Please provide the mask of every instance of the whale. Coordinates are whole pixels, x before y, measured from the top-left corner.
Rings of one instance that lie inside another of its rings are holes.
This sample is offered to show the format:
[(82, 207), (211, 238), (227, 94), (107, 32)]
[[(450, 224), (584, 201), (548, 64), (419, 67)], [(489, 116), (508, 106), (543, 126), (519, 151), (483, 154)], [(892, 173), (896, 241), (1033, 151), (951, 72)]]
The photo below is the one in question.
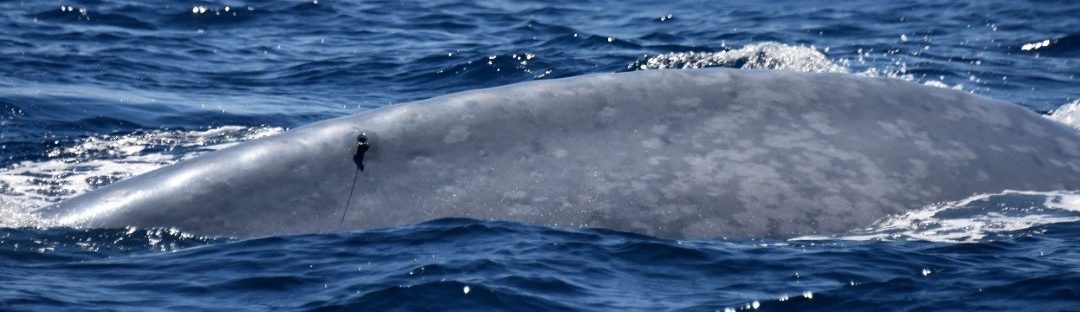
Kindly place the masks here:
[(1004, 190), (1080, 190), (1080, 134), (1023, 107), (957, 90), (931, 87), (903, 80), (843, 74), (709, 68), (592, 74), (574, 77), (532, 81), (397, 104), (311, 124), (199, 156), (78, 195), (41, 210), (41, 215), (56, 225), (82, 228), (167, 227), (193, 234), (238, 237), (323, 233), (395, 227), (444, 218), (512, 221), (561, 229), (599, 228), (674, 239), (780, 238), (841, 233), (870, 226), (882, 218), (931, 205)]

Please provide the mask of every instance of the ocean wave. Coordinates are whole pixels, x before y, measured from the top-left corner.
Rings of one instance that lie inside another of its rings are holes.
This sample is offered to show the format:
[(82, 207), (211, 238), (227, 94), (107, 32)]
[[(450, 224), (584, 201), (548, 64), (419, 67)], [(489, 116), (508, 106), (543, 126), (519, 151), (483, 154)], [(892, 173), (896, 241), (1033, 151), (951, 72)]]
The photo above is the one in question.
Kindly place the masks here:
[[(926, 242), (721, 240), (691, 241), (666, 240), (600, 229), (565, 231), (516, 223), (443, 218), (426, 223), (359, 232), (281, 236), (239, 240), (193, 236), (170, 229), (18, 229), (0, 228), (0, 276), (14, 276), (29, 270), (34, 273), (0, 289), (17, 291), (0, 303), (16, 301), (35, 306), (59, 302), (68, 309), (109, 308), (138, 310), (145, 302), (97, 301), (99, 297), (117, 293), (137, 293), (139, 298), (153, 298), (157, 305), (182, 306), (195, 310), (251, 308), (250, 300), (236, 300), (235, 293), (255, 296), (263, 308), (295, 310), (354, 309), (361, 307), (470, 310), (527, 308), (531, 310), (615, 310), (630, 309), (735, 311), (768, 310), (841, 310), (845, 308), (909, 304), (915, 294), (929, 307), (950, 307), (962, 310), (987, 310), (983, 304), (990, 301), (1010, 309), (1068, 307), (1079, 276), (1068, 265), (1076, 256), (1077, 223), (1045, 226), (1046, 235), (1026, 237), (1019, 234), (999, 241), (959, 244)], [(217, 294), (193, 303), (189, 298)], [(1005, 303), (997, 302), (1003, 295), (1011, 299)]]
[(60, 228), (44, 229), (10, 228), (0, 227), (0, 262), (6, 259), (17, 261), (54, 262), (63, 262), (96, 260), (108, 257), (134, 254), (167, 252), (224, 241), (227, 239), (199, 236), (185, 233), (175, 229), (163, 228), (142, 229), (131, 227), (119, 229), (82, 229)]

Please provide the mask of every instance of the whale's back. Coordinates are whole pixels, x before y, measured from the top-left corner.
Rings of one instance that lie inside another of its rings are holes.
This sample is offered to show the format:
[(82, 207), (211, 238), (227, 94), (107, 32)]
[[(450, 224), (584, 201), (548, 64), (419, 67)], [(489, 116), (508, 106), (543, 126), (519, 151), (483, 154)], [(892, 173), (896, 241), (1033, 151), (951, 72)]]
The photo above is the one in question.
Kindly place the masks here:
[[(666, 237), (768, 236), (775, 237), (835, 233), (866, 226), (883, 217), (937, 202), (962, 199), (973, 194), (1007, 190), (1055, 190), (1080, 188), (1080, 139), (1076, 132), (1019, 107), (952, 90), (927, 87), (897, 80), (861, 78), (847, 75), (713, 69), (605, 74), (531, 82), (456, 94), (366, 112), (314, 124), (273, 137), (253, 141), (111, 185), (67, 201), (52, 209), (62, 223), (83, 226), (168, 226), (199, 233), (247, 236), (387, 227), (449, 217), (509, 220), (559, 227), (599, 227)], [(372, 137), (363, 172), (358, 173), (351, 157), (358, 132)]]

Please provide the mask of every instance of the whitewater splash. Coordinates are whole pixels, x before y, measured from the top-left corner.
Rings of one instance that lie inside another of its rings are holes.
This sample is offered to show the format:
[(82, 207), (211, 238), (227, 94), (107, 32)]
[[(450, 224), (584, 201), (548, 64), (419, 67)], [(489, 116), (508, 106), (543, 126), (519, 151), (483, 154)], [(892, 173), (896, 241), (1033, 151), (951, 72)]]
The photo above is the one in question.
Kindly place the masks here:
[(861, 71), (852, 71), (852, 64), (867, 65), (867, 58), (872, 57), (870, 51), (858, 50), (858, 57), (852, 60), (842, 59), (836, 61), (829, 59), (827, 55), (829, 49), (819, 50), (814, 46), (802, 46), (790, 45), (774, 42), (764, 42), (747, 45), (739, 48), (715, 52), (683, 52), (659, 54), (630, 64), (626, 69), (633, 70), (679, 69), (692, 69), (712, 67), (731, 67), (743, 69), (763, 69), (829, 73), (848, 73), (868, 77), (884, 77), (916, 82), (935, 87), (958, 89), (964, 89), (962, 84), (950, 85), (940, 80), (920, 80), (908, 72), (907, 64), (899, 60), (895, 60), (890, 65), (880, 69), (871, 67)]
[(846, 73), (850, 71), (847, 67), (831, 61), (814, 47), (794, 46), (771, 42), (746, 45), (742, 48), (716, 52), (686, 52), (661, 54), (629, 65), (628, 69), (644, 70), (657, 69), (691, 69), (721, 66), (729, 67), (736, 66), (743, 69), (773, 69), (806, 72), (825, 72)]
[[(804, 236), (791, 240), (853, 240), (857, 241), (878, 240), (886, 241), (897, 240), (915, 240), (954, 243), (972, 243), (992, 239), (1000, 233), (1015, 233), (1043, 225), (1080, 221), (1080, 191), (1037, 192), (1008, 190), (1000, 193), (975, 195), (959, 201), (936, 204), (880, 220), (870, 227), (852, 231), (845, 235), (829, 236)], [(1028, 234), (1042, 234), (1036, 230)]]
[(68, 143), (56, 142), (62, 145), (47, 151), (46, 160), (34, 161), (24, 161), (0, 169), (0, 217), (0, 227), (43, 226), (45, 221), (36, 216), (36, 210), (69, 197), (74, 196), (128, 177), (140, 174), (212, 151), (222, 149), (244, 141), (279, 133), (285, 129), (274, 127), (257, 127), (225, 126), (200, 131), (184, 130), (157, 130), (132, 133), (87, 137)]
[(1048, 117), (1053, 120), (1060, 122), (1076, 129), (1080, 131), (1080, 100), (1075, 100), (1060, 107), (1051, 113)]

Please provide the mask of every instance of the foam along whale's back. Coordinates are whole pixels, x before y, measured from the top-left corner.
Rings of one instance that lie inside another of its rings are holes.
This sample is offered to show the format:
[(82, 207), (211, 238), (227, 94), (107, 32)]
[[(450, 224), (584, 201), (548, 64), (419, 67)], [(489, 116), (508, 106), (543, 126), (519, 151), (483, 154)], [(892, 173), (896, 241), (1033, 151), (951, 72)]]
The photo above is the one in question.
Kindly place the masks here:
[[(958, 91), (921, 86), (903, 81), (832, 74), (706, 69), (603, 74), (530, 82), (466, 92), (373, 110), (318, 123), (195, 158), (69, 199), (48, 210), (59, 224), (89, 227), (171, 227), (198, 234), (249, 236), (322, 232), (397, 226), (448, 217), (507, 220), (565, 228), (598, 227), (672, 238), (773, 237), (838, 233), (868, 225), (884, 216), (938, 202), (1007, 189), (1032, 190), (1080, 189), (1080, 138), (1075, 131), (1014, 105), (993, 101)], [(359, 132), (370, 139), (363, 172), (358, 174), (353, 159)]]

